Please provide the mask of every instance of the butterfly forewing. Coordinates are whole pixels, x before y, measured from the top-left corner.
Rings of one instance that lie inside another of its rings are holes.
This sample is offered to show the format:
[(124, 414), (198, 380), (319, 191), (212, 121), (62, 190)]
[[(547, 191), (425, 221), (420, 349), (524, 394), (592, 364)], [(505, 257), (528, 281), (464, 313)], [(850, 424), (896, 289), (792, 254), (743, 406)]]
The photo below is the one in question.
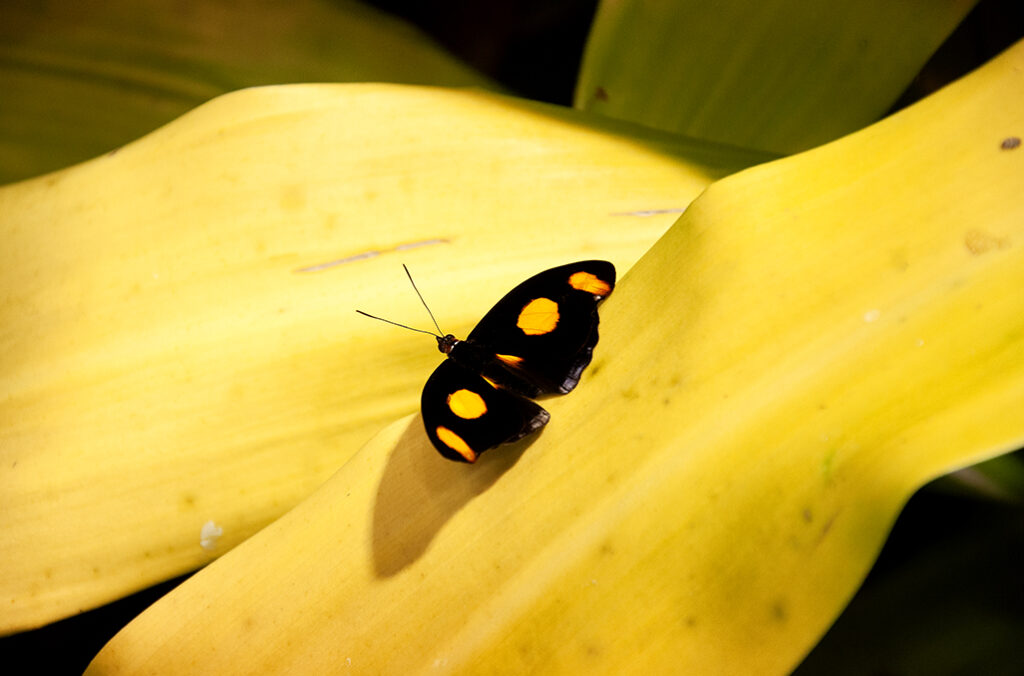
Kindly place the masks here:
[(575, 387), (583, 370), (590, 362), (593, 348), (598, 339), (598, 303), (611, 292), (615, 284), (615, 268), (609, 261), (592, 260), (574, 263), (546, 270), (523, 282), (503, 297), (484, 317), (469, 335), (466, 340), (492, 353), (514, 374), (536, 384), (541, 393), (567, 393)]

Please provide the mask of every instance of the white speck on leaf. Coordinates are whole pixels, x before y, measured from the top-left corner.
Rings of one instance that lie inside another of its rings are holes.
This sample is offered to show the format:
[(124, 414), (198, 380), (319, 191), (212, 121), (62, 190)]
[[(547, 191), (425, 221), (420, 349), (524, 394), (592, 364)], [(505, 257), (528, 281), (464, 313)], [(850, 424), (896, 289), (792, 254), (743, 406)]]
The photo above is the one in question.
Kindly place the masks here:
[(873, 309), (864, 313), (863, 320), (868, 323), (874, 322), (878, 320), (881, 315), (881, 311), (877, 309)]
[(223, 535), (223, 528), (215, 523), (212, 519), (202, 526), (200, 534), (200, 545), (204, 550), (211, 551), (216, 548), (218, 539)]

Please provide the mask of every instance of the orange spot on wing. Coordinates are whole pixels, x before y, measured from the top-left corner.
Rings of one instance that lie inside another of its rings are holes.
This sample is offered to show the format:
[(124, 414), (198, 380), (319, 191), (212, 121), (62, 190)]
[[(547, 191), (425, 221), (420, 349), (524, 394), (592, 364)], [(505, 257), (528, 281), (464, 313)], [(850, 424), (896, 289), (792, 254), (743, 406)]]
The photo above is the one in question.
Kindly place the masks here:
[(580, 271), (572, 274), (569, 278), (569, 283), (573, 288), (600, 296), (606, 296), (610, 291), (612, 286), (591, 273), (583, 271)]
[(480, 417), (487, 412), (487, 407), (482, 397), (478, 394), (466, 389), (460, 389), (448, 395), (447, 403), (451, 411), (457, 416), (464, 419), (475, 419)]
[(517, 319), (517, 326), (527, 335), (541, 335), (549, 333), (555, 329), (559, 320), (558, 304), (548, 298), (538, 298), (529, 302), (521, 311)]
[(524, 358), (512, 355), (496, 354), (495, 356), (501, 361), (510, 366), (517, 366), (522, 363), (523, 359)]
[(438, 426), (435, 431), (439, 439), (446, 445), (460, 454), (468, 462), (473, 463), (477, 457), (477, 453), (459, 436), (449, 429), (443, 426)]
[(482, 378), (491, 386), (496, 389), (500, 389), (500, 387), (496, 382), (485, 376), (481, 375)]

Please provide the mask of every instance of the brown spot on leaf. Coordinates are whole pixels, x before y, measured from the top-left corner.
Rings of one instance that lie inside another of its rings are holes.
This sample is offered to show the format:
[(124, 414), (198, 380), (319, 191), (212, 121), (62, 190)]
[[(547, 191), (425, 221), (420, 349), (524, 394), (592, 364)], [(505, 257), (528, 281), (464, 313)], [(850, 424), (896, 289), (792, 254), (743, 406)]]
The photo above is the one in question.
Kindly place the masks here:
[(599, 86), (595, 89), (594, 98), (599, 101), (606, 102), (609, 100), (608, 93), (603, 87)]
[(1003, 150), (1010, 150), (1018, 148), (1021, 144), (1021, 139), (1018, 137), (1012, 136), (1014, 137), (1008, 137), (1002, 140), (1000, 147)]
[(821, 544), (827, 536), (836, 521), (840, 511), (836, 511), (827, 518), (821, 526), (813, 546), (817, 546)]
[(994, 249), (1003, 249), (1010, 245), (1007, 238), (994, 236), (977, 228), (968, 231), (965, 236), (964, 243), (969, 252), (973, 255), (980, 255), (988, 252)]

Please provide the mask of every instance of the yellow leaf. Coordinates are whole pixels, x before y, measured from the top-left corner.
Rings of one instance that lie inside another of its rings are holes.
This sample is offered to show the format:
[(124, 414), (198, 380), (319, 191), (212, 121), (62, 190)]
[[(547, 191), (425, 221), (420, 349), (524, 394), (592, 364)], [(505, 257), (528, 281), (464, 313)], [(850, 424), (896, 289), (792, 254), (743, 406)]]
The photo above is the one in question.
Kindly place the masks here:
[(789, 671), (833, 620), (863, 577), (897, 512), (912, 491), (935, 475), (1015, 447), (1024, 440), (1024, 201), (1024, 149), (1007, 140), (1024, 129), (1024, 48), (1024, 43), (941, 93), (868, 129), (819, 149), (740, 173), (713, 185), (627, 275), (604, 306), (596, 360), (573, 395), (545, 401), (553, 419), (538, 438), (485, 455), (475, 467), (446, 463), (431, 450), (418, 417), (405, 418), (383, 430), (305, 503), (179, 587), (125, 628), (94, 660), (90, 673), (467, 673), (693, 673), (775, 674)]
[(408, 263), (446, 330), (464, 332), (511, 284), (548, 265), (598, 255), (628, 268), (710, 181), (764, 157), (683, 141), (616, 123), (591, 124), (578, 112), (479, 93), (378, 85), (321, 85), (247, 90), (218, 99), (115, 154), (39, 179), (0, 189), (0, 273), (5, 294), (0, 309), (2, 424), (0, 431), (0, 527), (2, 628), (6, 632), (44, 624), (202, 565), (240, 542), (305, 497), (385, 423), (415, 410), (420, 386), (440, 357), (432, 340), (359, 317), (356, 308), (420, 325), (427, 318), (401, 270)]
[(135, 139), (217, 95), (250, 86), (299, 82), (378, 82), (498, 88), (407, 24), (354, 0), (293, 0), (285, 4), (271, 0), (203, 0), (184, 4), (176, 0), (106, 0), (94, 4), (42, 1), (4, 3), (0, 34), (0, 86), (5, 102), (0, 108), (0, 183), (26, 178), (85, 160)]
[(919, 72), (921, 67), (975, 4), (976, 0), (935, 0), (924, 3), (877, 0), (844, 0), (825, 4), (793, 0), (771, 0), (754, 3), (744, 0), (657, 2), (622, 0), (601, 3), (588, 41), (575, 98), (576, 108), (699, 138), (787, 154), (813, 147), (865, 126), (883, 115)]

